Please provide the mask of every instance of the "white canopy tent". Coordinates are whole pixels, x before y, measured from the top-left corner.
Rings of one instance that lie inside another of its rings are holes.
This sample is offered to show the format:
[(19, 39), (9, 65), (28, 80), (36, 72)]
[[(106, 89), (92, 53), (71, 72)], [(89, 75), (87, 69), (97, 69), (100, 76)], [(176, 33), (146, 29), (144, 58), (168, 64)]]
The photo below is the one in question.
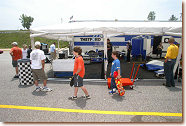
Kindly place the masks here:
[(73, 42), (73, 36), (80, 35), (94, 35), (102, 34), (104, 37), (104, 42), (105, 66), (105, 77), (106, 79), (107, 66), (108, 62), (107, 61), (107, 38), (112, 36), (121, 35), (162, 35), (166, 34), (167, 35), (178, 36), (182, 36), (182, 22), (152, 22), (148, 21), (144, 22), (140, 21), (139, 22), (135, 21), (131, 22), (76, 22), (60, 24), (47, 26), (43, 26), (34, 28), (31, 29), (31, 33), (30, 37), (31, 37), (32, 48), (34, 48), (34, 37), (42, 37), (50, 39), (62, 40), (67, 41)]

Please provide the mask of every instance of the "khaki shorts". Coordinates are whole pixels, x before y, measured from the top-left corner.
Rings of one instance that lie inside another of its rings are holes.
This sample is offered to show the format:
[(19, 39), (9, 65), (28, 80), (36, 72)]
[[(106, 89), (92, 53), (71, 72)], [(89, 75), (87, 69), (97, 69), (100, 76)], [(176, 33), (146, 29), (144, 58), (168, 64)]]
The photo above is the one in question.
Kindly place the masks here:
[(41, 69), (32, 69), (32, 73), (34, 81), (38, 80), (39, 79), (43, 81), (43, 80), (47, 80), (48, 78), (44, 71)]
[(51, 51), (51, 56), (52, 60), (55, 60), (56, 58), (56, 53), (52, 52)]

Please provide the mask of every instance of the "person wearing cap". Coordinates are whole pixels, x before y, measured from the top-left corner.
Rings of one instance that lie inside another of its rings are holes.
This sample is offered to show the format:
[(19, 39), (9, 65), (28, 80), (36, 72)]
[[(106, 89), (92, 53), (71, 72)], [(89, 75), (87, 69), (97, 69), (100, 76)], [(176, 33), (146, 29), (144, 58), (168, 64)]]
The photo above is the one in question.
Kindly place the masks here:
[[(30, 55), (31, 65), (32, 73), (34, 80), (34, 84), (35, 82), (36, 90), (34, 91), (52, 91), (52, 89), (48, 88), (47, 85), (47, 77), (44, 70), (45, 64), (45, 60), (46, 58), (43, 51), (41, 50), (40, 49), (41, 43), (38, 41), (35, 42), (35, 47), (36, 49), (31, 52)], [(44, 87), (42, 88), (43, 87), (39, 87), (38, 83), (38, 79), (42, 80), (43, 82)]]
[(164, 86), (170, 87), (172, 87), (170, 86), (175, 87), (174, 77), (174, 73), (173, 72), (174, 66), (176, 62), (176, 59), (178, 55), (178, 45), (177, 47), (174, 43), (175, 41), (173, 37), (171, 37), (168, 42), (169, 42), (170, 46), (168, 47), (167, 52), (165, 57), (164, 68), (164, 72), (166, 80), (166, 83), (163, 83)]
[(18, 65), (17, 60), (22, 59), (22, 52), (21, 48), (18, 47), (18, 43), (17, 42), (13, 42), (12, 45), (12, 47), (10, 51), (10, 55), (12, 56), (12, 64), (16, 71), (16, 76), (15, 74), (14, 78), (18, 78), (19, 77), (18, 74)]

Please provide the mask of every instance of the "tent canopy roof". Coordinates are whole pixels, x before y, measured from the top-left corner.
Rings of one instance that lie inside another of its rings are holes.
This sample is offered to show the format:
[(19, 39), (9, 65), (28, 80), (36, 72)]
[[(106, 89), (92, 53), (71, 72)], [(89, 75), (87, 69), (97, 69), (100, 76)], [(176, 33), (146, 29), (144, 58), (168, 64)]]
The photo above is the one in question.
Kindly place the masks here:
[(78, 35), (84, 35), (101, 34), (106, 33), (108, 37), (109, 36), (114, 36), (123, 34), (128, 35), (126, 34), (133, 35), (139, 34), (158, 35), (168, 34), (172, 35), (181, 36), (182, 34), (182, 22), (151, 22), (147, 21), (149, 22), (78, 22), (66, 23), (54, 25), (37, 27), (31, 29), (31, 37), (35, 37), (38, 36), (53, 39), (65, 40), (70, 41), (73, 36)]

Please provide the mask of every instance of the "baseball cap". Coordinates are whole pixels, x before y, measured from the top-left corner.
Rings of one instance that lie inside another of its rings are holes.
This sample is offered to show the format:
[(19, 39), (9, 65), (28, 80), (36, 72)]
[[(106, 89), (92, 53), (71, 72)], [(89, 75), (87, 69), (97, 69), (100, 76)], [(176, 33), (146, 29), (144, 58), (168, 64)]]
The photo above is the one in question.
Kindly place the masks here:
[(12, 45), (18, 45), (18, 43), (17, 42), (13, 42)]
[(35, 44), (35, 46), (41, 46), (41, 43), (38, 41), (36, 41)]

